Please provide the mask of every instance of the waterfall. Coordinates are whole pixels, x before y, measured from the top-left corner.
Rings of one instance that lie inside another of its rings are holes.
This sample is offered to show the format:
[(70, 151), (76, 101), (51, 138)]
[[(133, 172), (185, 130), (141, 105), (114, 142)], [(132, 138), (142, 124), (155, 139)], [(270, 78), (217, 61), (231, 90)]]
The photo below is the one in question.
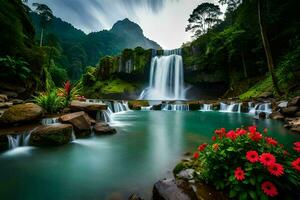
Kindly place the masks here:
[(159, 55), (154, 56), (151, 61), (149, 85), (140, 95), (139, 99), (156, 100), (184, 100), (185, 98), (184, 76), (183, 63), (181, 53), (181, 49), (174, 50), (165, 50), (161, 56)]
[(29, 144), (29, 142), (32, 130), (28, 133), (21, 134), (15, 135), (8, 135), (7, 134), (8, 142), (9, 149), (13, 149), (21, 146), (28, 146)]
[(237, 103), (231, 102), (230, 104), (220, 103), (220, 112), (236, 112), (240, 113), (241, 111), (241, 109), (242, 103)]
[(201, 111), (212, 111), (212, 104), (203, 104), (202, 109), (201, 107)]
[(60, 123), (58, 119), (59, 118), (45, 118), (43, 119), (42, 119), (41, 123), (42, 125), (46, 125), (59, 124)]
[(189, 105), (185, 104), (166, 104), (162, 106), (162, 110), (167, 111), (189, 111)]
[(259, 103), (255, 104), (251, 102), (248, 103), (249, 109), (249, 114), (256, 115), (260, 115), (258, 114), (262, 112), (266, 113), (267, 116), (272, 113), (272, 108), (271, 103)]

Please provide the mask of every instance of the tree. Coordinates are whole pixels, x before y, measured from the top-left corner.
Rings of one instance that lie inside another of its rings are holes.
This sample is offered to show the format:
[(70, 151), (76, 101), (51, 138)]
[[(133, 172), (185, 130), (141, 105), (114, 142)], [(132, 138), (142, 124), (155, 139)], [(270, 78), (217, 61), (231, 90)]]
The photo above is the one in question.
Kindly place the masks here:
[(54, 18), (52, 10), (46, 5), (45, 4), (33, 3), (32, 5), (36, 7), (36, 8), (35, 12), (41, 16), (40, 20), (40, 24), (42, 28), (41, 32), (40, 43), (40, 48), (43, 44), (43, 38), (44, 30), (52, 19)]
[[(264, 49), (266, 56), (267, 63), (269, 72), (270, 72), (274, 89), (276, 93), (281, 94), (278, 84), (274, 69), (274, 64), (272, 54), (268, 37), (267, 33), (266, 28), (263, 22), (262, 9), (262, 2), (268, 0), (255, 0), (257, 1), (257, 5), (258, 21), (259, 24), (261, 37)], [(234, 5), (238, 5), (240, 4), (240, 0), (219, 0), (219, 3), (223, 4)]]
[(215, 5), (211, 3), (201, 3), (197, 8), (193, 10), (193, 12), (190, 16), (189, 21), (188, 19), (189, 24), (186, 28), (186, 31), (190, 31), (194, 32), (196, 37), (197, 37), (206, 33), (210, 30), (213, 26), (221, 21), (219, 18), (222, 13), (218, 5)]

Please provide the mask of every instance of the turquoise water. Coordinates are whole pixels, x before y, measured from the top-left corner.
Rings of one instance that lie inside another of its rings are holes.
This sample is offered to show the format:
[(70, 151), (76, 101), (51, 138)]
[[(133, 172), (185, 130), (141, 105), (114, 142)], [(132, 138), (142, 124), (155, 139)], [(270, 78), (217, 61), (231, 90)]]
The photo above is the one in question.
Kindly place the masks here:
[(119, 193), (126, 197), (133, 193), (139, 194), (146, 199), (150, 199), (153, 184), (158, 180), (171, 175), (172, 169), (185, 153), (194, 151), (201, 142), (210, 142), (213, 130), (218, 127), (233, 128), (243, 125), (249, 125), (256, 124), (261, 128), (267, 127), (270, 131), (270, 135), (287, 145), (300, 140), (300, 136), (288, 132), (279, 121), (263, 120), (259, 121), (246, 114), (210, 112), (179, 112), (157, 111), (146, 112), (138, 111), (130, 111), (113, 115), (115, 121), (112, 125), (119, 131), (116, 135), (90, 138), (77, 140), (69, 145), (51, 148), (44, 148), (22, 147), (0, 154), (0, 199), (14, 199), (31, 200), (38, 199), (49, 200), (105, 199), (113, 193)]

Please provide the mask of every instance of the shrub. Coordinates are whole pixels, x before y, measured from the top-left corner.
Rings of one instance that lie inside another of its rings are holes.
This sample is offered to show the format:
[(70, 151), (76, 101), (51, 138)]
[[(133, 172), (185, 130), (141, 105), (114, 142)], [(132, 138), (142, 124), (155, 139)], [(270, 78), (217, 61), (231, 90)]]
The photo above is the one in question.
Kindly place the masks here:
[(18, 58), (7, 56), (5, 57), (0, 57), (0, 67), (1, 65), (0, 73), (0, 77), (3, 78), (9, 78), (13, 77), (20, 80), (25, 81), (29, 76), (31, 72), (31, 71), (29, 68), (29, 64), (22, 59), (23, 58)]
[(226, 132), (224, 128), (216, 130), (212, 140), (214, 141), (212, 145), (202, 144), (194, 154), (194, 159), (201, 167), (197, 176), (198, 179), (213, 185), (218, 189), (228, 192), (229, 198), (240, 199), (267, 199), (274, 196), (281, 197), (285, 199), (292, 199), (300, 188), (300, 158), (296, 156), (296, 151), (300, 152), (300, 143), (296, 142), (293, 151), (289, 152), (273, 138), (267, 137), (267, 131), (265, 128), (262, 134), (257, 130), (256, 126), (250, 126), (247, 130), (242, 128)]
[(40, 93), (40, 95), (34, 98), (34, 101), (44, 109), (47, 113), (51, 114), (55, 114), (62, 110), (64, 106), (63, 105), (63, 98), (57, 95), (57, 93), (56, 89), (53, 89), (48, 92), (42, 93)]

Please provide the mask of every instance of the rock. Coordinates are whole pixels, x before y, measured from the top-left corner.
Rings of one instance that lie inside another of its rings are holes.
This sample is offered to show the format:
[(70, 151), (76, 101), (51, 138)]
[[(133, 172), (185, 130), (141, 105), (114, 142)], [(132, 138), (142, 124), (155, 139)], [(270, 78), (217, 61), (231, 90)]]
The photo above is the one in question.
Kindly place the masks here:
[(12, 99), (11, 102), (15, 105), (24, 103), (24, 101), (20, 99)]
[(300, 133), (300, 126), (296, 127), (291, 128), (291, 131), (298, 133)]
[(76, 136), (81, 137), (82, 137), (86, 136), (90, 134), (91, 122), (90, 118), (85, 112), (81, 111), (82, 112), (79, 112), (68, 114), (61, 116), (60, 115), (59, 121), (61, 121), (63, 123), (69, 123), (73, 125), (74, 127), (75, 132)]
[(262, 93), (260, 96), (259, 94), (259, 98), (268, 98), (273, 97), (273, 93), (271, 92), (266, 92)]
[(284, 116), (279, 112), (274, 112), (270, 114), (269, 117), (269, 118), (277, 120), (284, 120)]
[(57, 124), (55, 125), (44, 125), (40, 126), (31, 133), (30, 140), (30, 145), (37, 146), (54, 146), (66, 144), (70, 142), (72, 138), (72, 125), (68, 124)]
[(178, 187), (174, 179), (164, 179), (166, 180), (157, 181), (159, 182), (155, 183), (153, 190), (153, 200), (191, 200), (191, 198)]
[(293, 106), (289, 107), (283, 108), (282, 107), (281, 112), (284, 116), (293, 116), (298, 110), (299, 112), (299, 107)]
[(216, 103), (212, 103), (212, 108), (214, 111), (219, 110), (220, 110), (220, 103), (218, 102), (214, 102)]
[(294, 106), (299, 106), (300, 108), (300, 96), (296, 96), (298, 97), (294, 97), (288, 104), (289, 107)]
[(161, 110), (162, 108), (162, 104), (156, 104), (158, 105), (153, 105), (151, 109), (152, 110)]
[(261, 119), (266, 119), (266, 113), (264, 112), (260, 112), (258, 116), (260, 120)]
[(116, 133), (116, 129), (115, 129), (111, 127), (106, 123), (99, 122), (95, 124), (94, 129), (95, 134), (98, 135), (112, 134)]
[(249, 111), (249, 107), (248, 102), (242, 102), (241, 107), (241, 112), (246, 113), (250, 112)]
[(288, 102), (286, 101), (282, 101), (278, 103), (277, 107), (282, 108), (286, 108), (288, 106)]
[(201, 183), (197, 183), (192, 187), (196, 195), (196, 199), (207, 200), (226, 200), (228, 199), (222, 192), (218, 191), (213, 187), (206, 184)]
[(189, 104), (188, 102), (189, 110), (200, 110), (201, 106), (200, 106), (199, 102), (190, 102)]
[(8, 99), (7, 95), (3, 94), (0, 94), (0, 102), (6, 102)]
[(2, 93), (8, 97), (10, 98), (14, 98), (18, 97), (18, 94), (16, 92), (8, 91), (1, 91), (1, 93)]
[(107, 105), (105, 104), (96, 103), (84, 102), (76, 101), (72, 101), (70, 107), (72, 111), (79, 111), (94, 112), (98, 111), (105, 110), (107, 109)]
[(130, 200), (142, 200), (144, 199), (135, 194), (131, 194), (133, 195), (129, 195), (131, 196), (127, 199)]
[(0, 102), (0, 108), (8, 108), (12, 106), (14, 104), (10, 102)]
[(194, 175), (194, 171), (196, 170), (192, 169), (186, 169), (181, 171), (177, 174), (178, 179), (179, 178), (182, 179), (189, 180), (193, 179)]
[(300, 117), (300, 111), (299, 111), (295, 113), (295, 117)]
[(26, 103), (24, 104), (14, 105), (4, 112), (0, 119), (0, 123), (9, 124), (15, 124), (19, 123), (30, 122), (40, 119), (43, 113), (41, 107), (33, 103)]

